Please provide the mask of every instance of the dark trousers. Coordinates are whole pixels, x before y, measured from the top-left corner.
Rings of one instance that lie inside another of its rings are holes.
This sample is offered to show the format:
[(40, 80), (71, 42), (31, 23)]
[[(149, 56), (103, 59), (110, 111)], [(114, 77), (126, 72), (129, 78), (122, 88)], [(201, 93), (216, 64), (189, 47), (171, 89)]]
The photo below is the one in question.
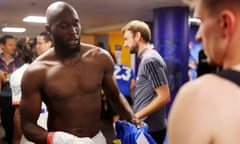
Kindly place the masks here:
[(166, 127), (165, 129), (158, 131), (153, 132), (149, 132), (149, 133), (152, 137), (157, 143), (158, 144), (163, 144), (166, 134)]
[(1, 116), (2, 124), (6, 134), (6, 136), (5, 136), (8, 143), (8, 144), (12, 144), (13, 134), (14, 127), (13, 124), (13, 117), (15, 109), (15, 108), (16, 107), (12, 106), (11, 97), (4, 97), (0, 96), (0, 100)]

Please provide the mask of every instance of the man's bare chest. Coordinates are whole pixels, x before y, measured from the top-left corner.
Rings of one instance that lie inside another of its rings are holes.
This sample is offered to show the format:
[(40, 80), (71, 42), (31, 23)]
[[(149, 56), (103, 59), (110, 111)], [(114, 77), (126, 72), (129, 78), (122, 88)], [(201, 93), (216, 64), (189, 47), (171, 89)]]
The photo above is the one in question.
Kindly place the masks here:
[(99, 90), (100, 89), (103, 77), (103, 71), (96, 66), (92, 65), (84, 66), (86, 65), (80, 66), (81, 65), (69, 66), (60, 65), (56, 66), (52, 66), (46, 73), (46, 78), (44, 81), (44, 91), (51, 95), (69, 96), (78, 95), (86, 93), (93, 93)]

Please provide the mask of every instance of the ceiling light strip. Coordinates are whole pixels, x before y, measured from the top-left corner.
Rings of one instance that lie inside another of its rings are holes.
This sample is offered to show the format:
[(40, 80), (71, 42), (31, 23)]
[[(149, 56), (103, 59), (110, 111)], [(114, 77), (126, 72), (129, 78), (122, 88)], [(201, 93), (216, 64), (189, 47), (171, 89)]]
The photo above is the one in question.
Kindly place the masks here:
[(42, 16), (28, 16), (24, 18), (23, 21), (25, 22), (38, 23), (46, 23), (46, 17)]
[(2, 27), (2, 32), (12, 32), (21, 33), (26, 31), (26, 28), (18, 27), (4, 27), (3, 29)]

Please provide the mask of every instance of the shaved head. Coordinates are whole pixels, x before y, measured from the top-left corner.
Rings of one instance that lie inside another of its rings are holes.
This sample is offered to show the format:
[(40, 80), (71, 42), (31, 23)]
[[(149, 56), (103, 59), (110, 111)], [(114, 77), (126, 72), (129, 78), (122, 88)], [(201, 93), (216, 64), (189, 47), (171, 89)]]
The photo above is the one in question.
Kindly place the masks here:
[(69, 11), (71, 12), (78, 17), (78, 15), (75, 9), (69, 4), (65, 2), (59, 1), (57, 2), (55, 2), (50, 5), (47, 9), (46, 12), (47, 24), (51, 24), (55, 22), (56, 22), (56, 17), (57, 19), (59, 15), (60, 16), (64, 11)]
[(74, 7), (69, 4), (65, 2), (59, 1), (60, 2), (55, 2), (50, 5), (49, 6), (46, 11), (47, 24), (45, 26), (46, 30), (52, 35), (54, 42), (56, 51), (60, 53), (65, 54), (74, 53), (80, 49), (80, 35), (81, 29), (80, 20), (77, 12)]

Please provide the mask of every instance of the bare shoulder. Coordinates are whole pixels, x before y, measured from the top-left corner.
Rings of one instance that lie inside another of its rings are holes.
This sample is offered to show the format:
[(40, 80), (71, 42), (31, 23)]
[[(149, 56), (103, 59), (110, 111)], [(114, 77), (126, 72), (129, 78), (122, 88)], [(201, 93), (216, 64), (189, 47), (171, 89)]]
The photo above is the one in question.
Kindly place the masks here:
[[(209, 125), (208, 120), (205, 114), (208, 109), (207, 108), (205, 102), (209, 101), (207, 100), (207, 96), (211, 97), (211, 95), (207, 94), (206, 89), (204, 89), (206, 84), (208, 85), (207, 81), (211, 81), (204, 76), (193, 81), (188, 82), (182, 86), (175, 97), (174, 101), (171, 108), (168, 121), (168, 127), (169, 143), (172, 144), (176, 143), (183, 144), (189, 144), (193, 143), (197, 144), (202, 143), (208, 143), (205, 141), (208, 141), (210, 136), (209, 136), (211, 132)], [(211, 76), (206, 76), (211, 78), (213, 76), (209, 75)]]
[(240, 90), (238, 86), (230, 81), (214, 74), (207, 74), (191, 82), (186, 83), (180, 90), (179, 93), (179, 97), (189, 97), (194, 100), (195, 98), (196, 100), (196, 102), (202, 102), (198, 100), (208, 100), (208, 102), (212, 102), (210, 100), (216, 101), (220, 100), (224, 98), (224, 96), (227, 100), (229, 97), (225, 96), (232, 92), (233, 96), (235, 92), (237, 94), (239, 91)]
[[(170, 121), (172, 117), (179, 117), (181, 114), (183, 118), (185, 115), (186, 117), (193, 116), (194, 118), (195, 114), (198, 116), (196, 111), (198, 111), (197, 109), (202, 107), (203, 103), (205, 105), (208, 100), (211, 96), (210, 92), (209, 94), (209, 89), (212, 82), (213, 84), (213, 80), (210, 80), (213, 78), (212, 75), (205, 75), (207, 76), (203, 76), (195, 80), (187, 82), (182, 86), (180, 88), (176, 95), (171, 109), (170, 116)], [(188, 113), (191, 113), (189, 116)], [(194, 113), (192, 112), (195, 111)]]
[(45, 71), (46, 71), (48, 67), (51, 62), (52, 60), (53, 62), (53, 50), (50, 50), (46, 52), (40, 56), (35, 59), (28, 67), (25, 71), (23, 77), (23, 81), (26, 80), (32, 80), (36, 78), (38, 79), (42, 79), (42, 77), (45, 73)]
[(84, 50), (84, 51), (88, 52), (92, 52), (90, 53), (93, 54), (101, 56), (109, 56), (109, 52), (106, 50), (96, 46), (90, 44), (82, 43), (81, 42), (81, 46)]
[[(221, 134), (218, 132), (225, 132), (224, 128), (232, 123), (236, 124), (236, 118), (239, 122), (240, 118), (240, 115), (236, 107), (240, 105), (240, 98), (239, 96), (240, 90), (238, 86), (231, 82), (214, 74), (207, 74), (193, 81), (187, 83), (182, 86), (176, 96), (170, 112), (169, 119), (169, 131), (170, 141), (174, 143), (176, 139), (182, 139), (178, 143), (190, 144), (191, 143), (208, 143), (219, 135), (223, 136), (225, 134)], [(228, 120), (225, 120), (227, 116)], [(231, 131), (229, 128), (229, 133)]]
[(206, 74), (197, 79), (193, 81), (188, 82), (181, 87), (178, 93), (178, 99), (187, 98), (195, 99), (196, 97), (199, 101), (199, 98), (206, 98), (208, 99), (215, 96), (219, 94), (222, 94), (226, 92), (228, 93), (233, 90), (239, 90), (238, 86), (231, 82), (214, 74)]
[(84, 58), (92, 58), (97, 61), (101, 63), (113, 63), (113, 61), (112, 57), (108, 51), (99, 47), (92, 45), (84, 43), (81, 43), (81, 47), (84, 52), (82, 56)]

